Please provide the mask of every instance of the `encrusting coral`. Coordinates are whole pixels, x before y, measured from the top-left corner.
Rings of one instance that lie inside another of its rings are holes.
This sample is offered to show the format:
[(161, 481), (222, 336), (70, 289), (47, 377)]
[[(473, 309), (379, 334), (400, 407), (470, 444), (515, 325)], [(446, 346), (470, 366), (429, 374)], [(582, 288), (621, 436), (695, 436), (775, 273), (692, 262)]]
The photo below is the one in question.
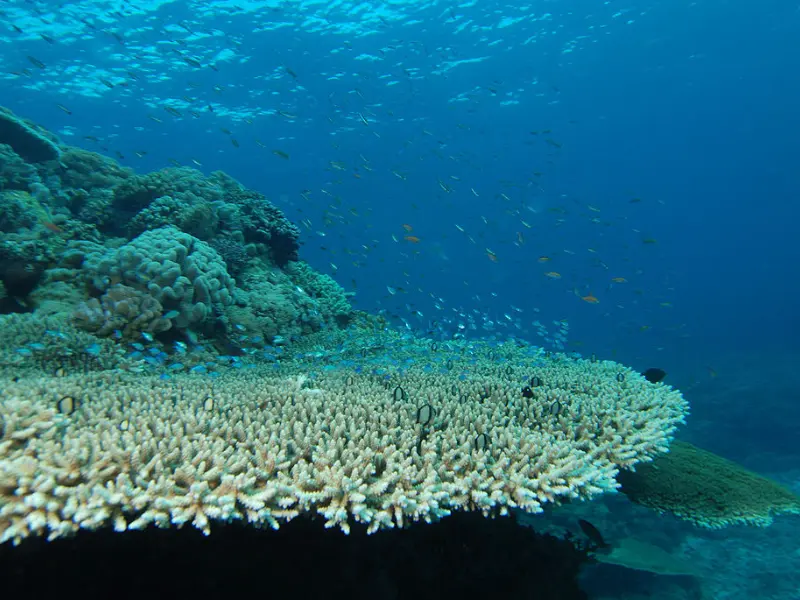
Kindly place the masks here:
[(669, 512), (700, 527), (716, 529), (735, 524), (766, 526), (771, 524), (774, 516), (787, 513), (800, 514), (800, 497), (777, 483), (742, 467), (733, 462), (688, 443), (676, 440), (672, 443), (669, 453), (658, 457), (650, 464), (640, 466), (634, 471), (621, 471), (618, 477), (622, 491), (634, 502), (661, 512)]
[[(185, 375), (166, 380), (153, 376), (132, 376), (116, 372), (60, 377), (39, 376), (3, 381), (0, 390), (0, 541), (18, 542), (33, 534), (55, 538), (110, 523), (118, 530), (192, 525), (209, 534), (211, 521), (243, 520), (273, 527), (304, 514), (322, 516), (326, 525), (348, 531), (353, 522), (365, 523), (370, 531), (441, 519), (454, 511), (476, 511), (488, 515), (505, 514), (512, 506), (535, 514), (548, 502), (590, 497), (615, 488), (617, 471), (664, 451), (688, 407), (680, 393), (666, 386), (649, 384), (643, 377), (612, 362), (593, 362), (557, 356), (542, 363), (522, 360), (499, 370), (493, 361), (455, 358), (442, 373), (416, 366), (381, 377), (342, 367), (307, 378), (308, 364), (227, 372), (215, 379)], [(534, 391), (522, 395), (519, 380), (536, 376)]]

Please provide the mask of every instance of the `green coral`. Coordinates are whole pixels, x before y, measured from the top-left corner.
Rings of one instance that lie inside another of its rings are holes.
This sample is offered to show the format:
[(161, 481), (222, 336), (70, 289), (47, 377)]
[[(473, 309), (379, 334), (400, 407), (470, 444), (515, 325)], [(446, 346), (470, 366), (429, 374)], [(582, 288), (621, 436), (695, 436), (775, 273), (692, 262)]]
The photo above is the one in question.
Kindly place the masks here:
[(205, 202), (211, 202), (224, 199), (222, 191), (197, 170), (183, 167), (172, 167), (142, 175), (135, 175), (122, 182), (114, 188), (113, 207), (118, 212), (133, 216), (150, 205), (159, 198), (169, 196), (186, 205), (199, 204)]
[(9, 232), (14, 232), (21, 228), (32, 228), (40, 222), (50, 220), (48, 212), (35, 196), (26, 191), (18, 190), (5, 190), (0, 192), (0, 231)]
[(651, 463), (638, 465), (635, 471), (621, 471), (618, 476), (622, 491), (634, 502), (661, 512), (668, 512), (702, 527), (716, 529), (735, 524), (748, 524), (763, 526), (771, 524), (774, 516), (783, 513), (800, 513), (800, 497), (777, 483), (745, 469), (733, 462), (685, 442), (673, 441), (669, 453), (659, 456)]
[(27, 190), (32, 182), (40, 182), (40, 177), (35, 168), (26, 162), (23, 158), (16, 154), (11, 146), (0, 143), (0, 189), (9, 190)]
[(214, 237), (219, 226), (219, 218), (212, 204), (204, 201), (193, 204), (188, 204), (171, 196), (163, 196), (156, 199), (134, 216), (128, 225), (127, 232), (129, 236), (134, 237), (146, 231), (170, 225), (174, 225), (183, 231), (200, 239), (207, 241)]
[(228, 314), (233, 325), (241, 326), (251, 332), (256, 332), (268, 339), (279, 335), (286, 338), (304, 335), (321, 329), (323, 320), (317, 304), (309, 295), (299, 291), (287, 274), (277, 269), (251, 270), (244, 275), (243, 284), (246, 291), (241, 291), (237, 300), (239, 305), (229, 308)]

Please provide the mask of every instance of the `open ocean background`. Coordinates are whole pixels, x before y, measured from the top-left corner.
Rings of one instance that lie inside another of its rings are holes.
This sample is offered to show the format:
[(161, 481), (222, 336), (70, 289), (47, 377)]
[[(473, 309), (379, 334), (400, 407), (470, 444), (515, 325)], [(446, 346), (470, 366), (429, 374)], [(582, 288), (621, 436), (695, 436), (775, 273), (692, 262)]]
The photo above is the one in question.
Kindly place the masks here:
[[(800, 4), (795, 0), (551, 1), (481, 2), (1, 2), (0, 104), (57, 133), (67, 143), (102, 152), (141, 172), (181, 163), (207, 172), (221, 170), (269, 197), (303, 232), (302, 258), (355, 293), (356, 308), (386, 314), (409, 329), (436, 336), (548, 338), (568, 325), (566, 350), (668, 371), (667, 382), (685, 391), (693, 412), (681, 436), (800, 491), (800, 266)], [(799, 518), (784, 517), (767, 531), (734, 528), (718, 533), (682, 532), (708, 561), (712, 598), (800, 598)]]

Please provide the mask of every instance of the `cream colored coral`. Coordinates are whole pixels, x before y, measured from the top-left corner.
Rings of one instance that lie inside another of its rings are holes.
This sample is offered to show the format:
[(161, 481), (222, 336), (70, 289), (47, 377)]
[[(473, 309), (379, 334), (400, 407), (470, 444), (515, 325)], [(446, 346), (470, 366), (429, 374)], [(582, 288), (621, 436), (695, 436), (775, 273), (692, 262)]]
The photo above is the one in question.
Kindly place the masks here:
[[(366, 523), (370, 532), (418, 521), (435, 521), (458, 509), (504, 514), (512, 507), (540, 513), (543, 503), (589, 497), (617, 487), (614, 477), (620, 465), (630, 465), (663, 451), (688, 408), (680, 393), (665, 386), (648, 384), (642, 377), (615, 364), (561, 359), (541, 366), (512, 369), (512, 374), (487, 362), (457, 361), (455, 370), (469, 372), (464, 381), (449, 373), (427, 373), (419, 366), (391, 376), (388, 380), (339, 368), (310, 378), (302, 368), (240, 370), (215, 380), (185, 375), (168, 380), (122, 374), (31, 378), (0, 383), (0, 541), (18, 542), (29, 535), (61, 536), (110, 523), (118, 530), (190, 524), (209, 534), (211, 521), (243, 520), (273, 527), (303, 514), (319, 514), (327, 526), (348, 531), (353, 522)], [(544, 382), (529, 399), (521, 395), (520, 373), (535, 372)], [(57, 414), (58, 401), (67, 396), (76, 400), (78, 408), (70, 415)]]

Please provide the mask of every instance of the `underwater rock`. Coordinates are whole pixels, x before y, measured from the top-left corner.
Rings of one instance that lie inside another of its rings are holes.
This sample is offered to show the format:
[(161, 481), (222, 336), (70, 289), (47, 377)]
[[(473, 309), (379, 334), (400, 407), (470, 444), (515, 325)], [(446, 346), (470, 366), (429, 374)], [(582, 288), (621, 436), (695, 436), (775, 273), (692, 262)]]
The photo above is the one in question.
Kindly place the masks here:
[(17, 117), (11, 112), (0, 106), (0, 144), (7, 144), (13, 149), (15, 153), (28, 162), (35, 163), (60, 159), (61, 151), (56, 143), (48, 138), (44, 130)]

